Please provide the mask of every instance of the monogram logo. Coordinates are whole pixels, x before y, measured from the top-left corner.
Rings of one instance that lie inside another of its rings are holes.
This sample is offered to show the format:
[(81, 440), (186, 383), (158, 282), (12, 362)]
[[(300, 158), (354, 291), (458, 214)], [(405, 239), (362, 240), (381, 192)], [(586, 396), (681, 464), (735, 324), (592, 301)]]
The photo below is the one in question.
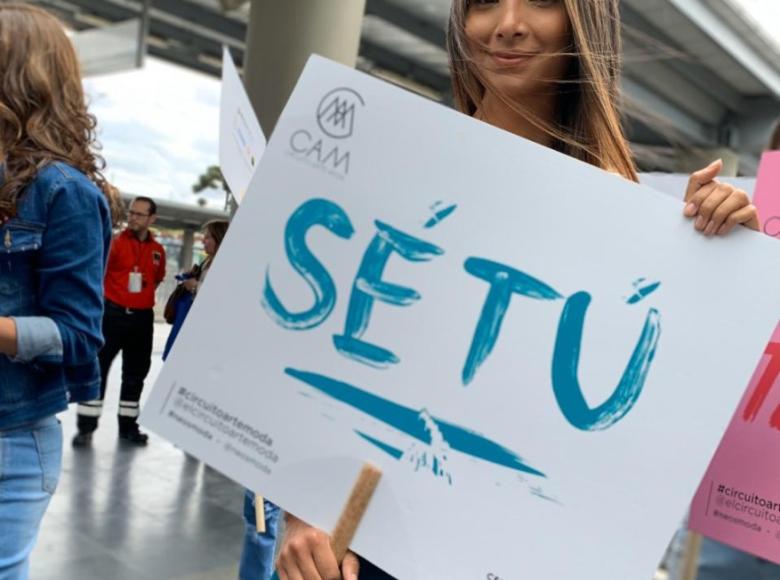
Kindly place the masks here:
[(352, 89), (346, 88), (336, 88), (325, 95), (318, 106), (317, 115), (318, 125), (325, 135), (335, 139), (344, 139), (352, 136), (354, 129), (356, 112), (358, 105), (362, 107), (365, 103), (361, 95)]

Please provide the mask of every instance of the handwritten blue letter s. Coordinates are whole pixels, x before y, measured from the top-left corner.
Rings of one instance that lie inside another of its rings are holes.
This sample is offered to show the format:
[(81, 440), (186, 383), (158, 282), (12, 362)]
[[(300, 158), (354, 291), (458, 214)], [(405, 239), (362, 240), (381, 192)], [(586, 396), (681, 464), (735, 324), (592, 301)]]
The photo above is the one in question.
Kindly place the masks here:
[(293, 268), (303, 277), (315, 295), (315, 303), (309, 310), (295, 313), (288, 311), (279, 299), (271, 284), (269, 272), (266, 271), (265, 285), (261, 304), (272, 319), (282, 327), (294, 330), (307, 330), (315, 327), (325, 321), (335, 306), (337, 293), (335, 285), (329, 273), (309, 249), (305, 240), (308, 230), (315, 225), (323, 226), (341, 238), (350, 239), (354, 233), (353, 225), (344, 210), (335, 203), (322, 199), (312, 199), (301, 205), (288, 220), (285, 231), (285, 247), (288, 259)]

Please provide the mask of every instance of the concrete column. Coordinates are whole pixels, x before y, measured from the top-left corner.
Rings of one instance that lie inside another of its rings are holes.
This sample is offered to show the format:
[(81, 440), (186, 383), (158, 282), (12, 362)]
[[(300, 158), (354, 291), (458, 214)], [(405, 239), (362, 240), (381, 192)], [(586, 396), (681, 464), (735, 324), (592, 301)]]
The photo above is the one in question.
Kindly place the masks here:
[(194, 230), (190, 229), (185, 229), (182, 238), (182, 244), (179, 257), (180, 270), (184, 271), (189, 269), (193, 264)]
[(265, 134), (269, 137), (309, 56), (315, 53), (350, 66), (355, 66), (360, 40), (360, 35), (366, 0), (252, 0), (248, 26), (246, 58), (244, 64), (244, 80), (249, 96)]

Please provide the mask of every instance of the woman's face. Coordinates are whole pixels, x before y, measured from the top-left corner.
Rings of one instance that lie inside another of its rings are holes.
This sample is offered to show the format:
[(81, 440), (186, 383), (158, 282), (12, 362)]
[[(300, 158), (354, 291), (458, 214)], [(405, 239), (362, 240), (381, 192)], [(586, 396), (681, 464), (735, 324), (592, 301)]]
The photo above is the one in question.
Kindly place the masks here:
[(212, 236), (208, 229), (204, 233), (203, 242), (204, 250), (207, 256), (212, 257), (215, 255), (217, 247), (216, 240)]
[(570, 51), (570, 23), (565, 6), (564, 0), (469, 0), (465, 25), (465, 32), (474, 64), (492, 87), (501, 94), (513, 99), (548, 94), (553, 95), (560, 89), (554, 83), (563, 79), (566, 74), (570, 57), (559, 53)]

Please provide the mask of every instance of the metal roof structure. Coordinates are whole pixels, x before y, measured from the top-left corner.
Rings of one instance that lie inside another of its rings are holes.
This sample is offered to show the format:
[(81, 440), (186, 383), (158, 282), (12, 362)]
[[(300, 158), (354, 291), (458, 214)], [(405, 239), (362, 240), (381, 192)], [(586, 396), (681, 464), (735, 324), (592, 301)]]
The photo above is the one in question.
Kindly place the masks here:
[[(227, 220), (230, 216), (226, 210), (222, 210), (156, 198), (157, 210), (157, 218), (155, 227), (172, 229), (199, 230), (210, 220)], [(122, 200), (125, 207), (129, 207), (136, 195), (122, 193)]]
[[(621, 0), (625, 43), (624, 91), (629, 105), (627, 124), (629, 136), (645, 168), (672, 169), (669, 156), (681, 146), (708, 149), (723, 147), (739, 152), (742, 172), (753, 173), (774, 119), (780, 115), (780, 54), (777, 42), (763, 36), (753, 22), (728, 0)], [(450, 0), (367, 0), (358, 67), (445, 102), (449, 101), (449, 77), (444, 42)], [(214, 76), (220, 73), (222, 44), (229, 46), (239, 66), (243, 63), (249, 4), (240, 0), (150, 0), (149, 54)], [(32, 0), (54, 11), (78, 31), (137, 18), (143, 9), (144, 0)], [(237, 8), (225, 11), (222, 6)]]

